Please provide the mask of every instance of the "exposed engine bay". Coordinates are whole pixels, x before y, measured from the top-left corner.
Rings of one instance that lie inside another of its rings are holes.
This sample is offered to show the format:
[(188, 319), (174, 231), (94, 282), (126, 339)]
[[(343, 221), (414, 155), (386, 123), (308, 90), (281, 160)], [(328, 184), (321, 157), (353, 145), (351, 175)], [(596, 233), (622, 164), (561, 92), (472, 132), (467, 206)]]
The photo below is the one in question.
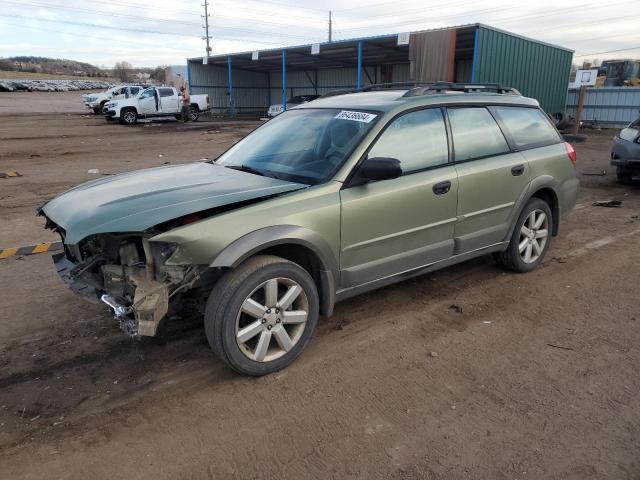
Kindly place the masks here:
[[(166, 261), (175, 251), (176, 245), (147, 241), (153, 234), (99, 234), (88, 237), (75, 245), (65, 245), (65, 251), (53, 256), (57, 272), (65, 283), (76, 293), (95, 303), (101, 301), (112, 309), (124, 333), (130, 336), (155, 336), (160, 322), (165, 316), (174, 297), (193, 288), (206, 270), (206, 267), (197, 265), (181, 266), (166, 265)], [(47, 226), (60, 233), (64, 241), (64, 231), (48, 220)]]

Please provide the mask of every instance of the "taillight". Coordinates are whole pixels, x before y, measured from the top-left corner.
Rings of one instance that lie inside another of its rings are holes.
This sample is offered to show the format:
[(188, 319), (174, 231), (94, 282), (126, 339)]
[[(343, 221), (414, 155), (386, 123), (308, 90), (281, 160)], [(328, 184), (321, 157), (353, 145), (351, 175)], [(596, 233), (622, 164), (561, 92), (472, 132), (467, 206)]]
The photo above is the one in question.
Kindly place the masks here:
[(208, 107), (210, 104), (210, 99), (209, 95), (206, 95), (206, 103)]
[(182, 225), (185, 225), (196, 222), (200, 220), (200, 216), (196, 213), (195, 213), (187, 215), (181, 218), (181, 221)]
[(574, 167), (576, 166), (577, 158), (577, 154), (574, 148), (570, 143), (566, 142), (565, 141), (565, 146), (567, 153), (568, 156)]

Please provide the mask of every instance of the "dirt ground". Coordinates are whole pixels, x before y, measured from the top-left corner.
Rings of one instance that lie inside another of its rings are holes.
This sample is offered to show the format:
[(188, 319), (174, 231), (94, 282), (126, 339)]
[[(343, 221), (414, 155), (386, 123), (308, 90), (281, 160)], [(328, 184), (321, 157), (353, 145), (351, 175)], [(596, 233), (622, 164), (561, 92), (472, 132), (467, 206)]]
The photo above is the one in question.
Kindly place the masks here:
[[(582, 187), (577, 207), (565, 218), (541, 268), (527, 275), (505, 274), (486, 257), (339, 303), (333, 318), (323, 319), (307, 351), (284, 372), (258, 379), (243, 378), (227, 370), (211, 353), (197, 318), (180, 318), (164, 342), (126, 340), (104, 307), (84, 303), (57, 279), (48, 253), (0, 261), (0, 477), (15, 479), (69, 478), (186, 479), (218, 478), (507, 479), (640, 479), (640, 313), (638, 306), (640, 231), (640, 188), (618, 186), (607, 156), (612, 132), (595, 133), (577, 148)], [(247, 122), (156, 123), (127, 128), (84, 113), (78, 95), (47, 94), (30, 97), (23, 112), (16, 113), (16, 94), (0, 94), (0, 171), (16, 170), (24, 176), (0, 180), (0, 248), (19, 246), (55, 239), (34, 214), (36, 206), (72, 185), (93, 178), (88, 169), (108, 173), (213, 157), (258, 124)], [(593, 207), (593, 200), (622, 199), (622, 209)], [(585, 175), (606, 170), (605, 176)]]

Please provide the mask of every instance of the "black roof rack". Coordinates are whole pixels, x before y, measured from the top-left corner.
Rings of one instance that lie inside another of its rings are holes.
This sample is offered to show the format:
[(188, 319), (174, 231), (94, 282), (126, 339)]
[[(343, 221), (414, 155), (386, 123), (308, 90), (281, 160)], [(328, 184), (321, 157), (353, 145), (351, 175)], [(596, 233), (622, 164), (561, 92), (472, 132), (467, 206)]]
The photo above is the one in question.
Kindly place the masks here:
[(475, 93), (484, 92), (514, 95), (521, 96), (520, 92), (514, 88), (508, 87), (504, 87), (496, 83), (465, 83), (443, 82), (394, 82), (392, 83), (381, 83), (368, 85), (360, 88), (352, 89), (336, 90), (325, 93), (321, 97), (328, 97), (347, 94), (383, 90), (407, 90), (403, 97), (410, 97), (447, 92), (454, 92)]
[(503, 94), (515, 95), (520, 96), (520, 92), (514, 88), (508, 87), (504, 87), (496, 83), (464, 83), (442, 82), (437, 82), (409, 89), (403, 96), (409, 97), (446, 92), (450, 91), (454, 92), (475, 93), (485, 92)]
[(322, 97), (328, 97), (347, 94), (383, 90), (407, 90), (432, 85), (432, 83), (418, 82), (393, 82), (391, 83), (382, 83), (372, 84), (359, 88), (352, 89), (334, 90), (323, 94)]

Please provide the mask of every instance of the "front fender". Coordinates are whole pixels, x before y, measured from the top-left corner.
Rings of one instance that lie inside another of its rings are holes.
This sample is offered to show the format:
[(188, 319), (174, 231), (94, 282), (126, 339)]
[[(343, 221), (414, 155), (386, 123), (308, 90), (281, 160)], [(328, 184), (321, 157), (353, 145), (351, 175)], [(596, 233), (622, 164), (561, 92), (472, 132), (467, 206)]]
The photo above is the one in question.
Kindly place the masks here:
[(273, 246), (285, 244), (295, 244), (303, 246), (314, 252), (319, 260), (323, 270), (330, 271), (336, 279), (338, 271), (338, 266), (328, 243), (317, 233), (307, 228), (293, 225), (278, 225), (263, 228), (244, 235), (225, 247), (215, 258), (209, 266), (214, 267), (227, 267), (234, 268), (251, 256), (260, 251)]
[(293, 225), (277, 225), (263, 228), (244, 235), (230, 244), (215, 257), (210, 266), (214, 268), (234, 268), (255, 254), (267, 248), (279, 245), (293, 244), (302, 246), (314, 253), (320, 264), (319, 281), (319, 292), (321, 301), (320, 312), (327, 317), (332, 315), (335, 299), (335, 287), (338, 277), (338, 265), (329, 245), (319, 234), (307, 228)]

